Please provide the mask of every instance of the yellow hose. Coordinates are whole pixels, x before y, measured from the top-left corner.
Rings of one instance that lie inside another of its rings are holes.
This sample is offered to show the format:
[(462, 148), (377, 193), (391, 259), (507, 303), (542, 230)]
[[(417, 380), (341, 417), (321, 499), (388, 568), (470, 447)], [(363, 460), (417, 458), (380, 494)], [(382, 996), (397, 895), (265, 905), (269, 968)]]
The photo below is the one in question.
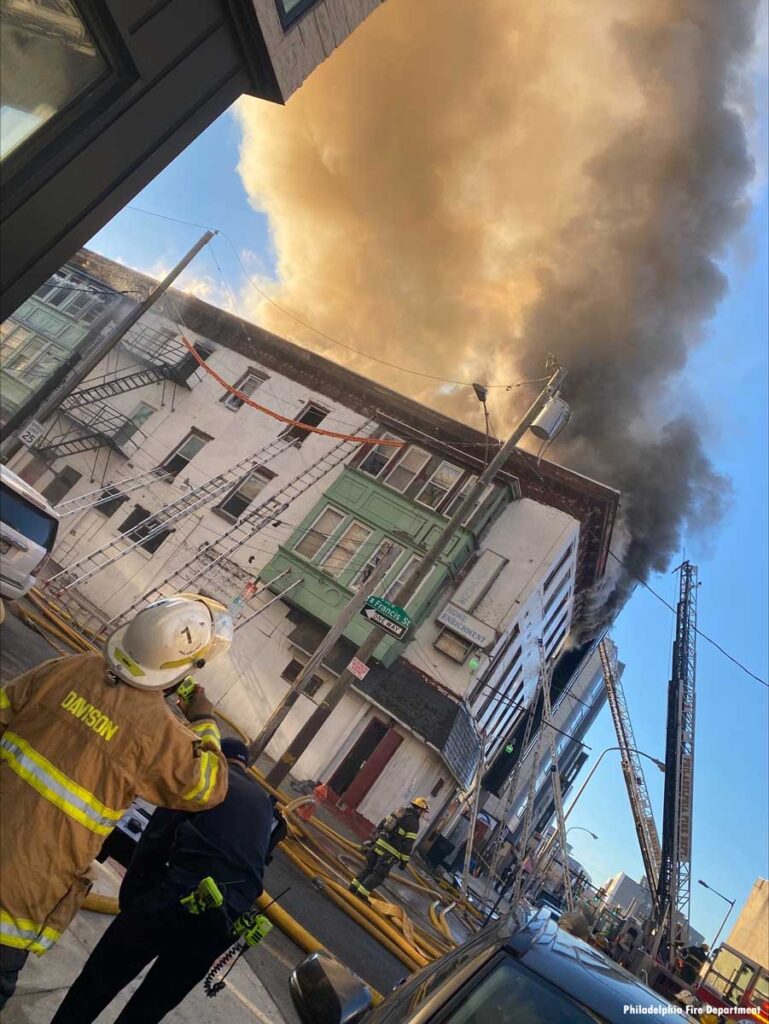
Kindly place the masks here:
[(324, 892), (328, 898), (363, 929), (385, 948), (411, 971), (420, 969), (419, 962), (403, 951), (399, 945), (380, 930), (378, 926), (371, 923), (358, 908), (349, 902), (324, 881)]
[(369, 921), (372, 926), (390, 939), (403, 953), (398, 958), (413, 970), (426, 966), (431, 960), (414, 947), (408, 943), (404, 937), (375, 910), (332, 879), (323, 879), (324, 883), (340, 896), (340, 898)]
[[(282, 847), (292, 863), (309, 878), (320, 877), (325, 884), (329, 898), (411, 970), (418, 969), (446, 952), (421, 930), (415, 930), (404, 909), (398, 906), (400, 926), (411, 935), (405, 938), (381, 913), (360, 902), (330, 874), (344, 878), (346, 868), (342, 863), (343, 870), (328, 862), (329, 853), (310, 833), (313, 828), (359, 860), (363, 859), (358, 845), (320, 820), (298, 823), (292, 814), (295, 808), (309, 802), (313, 797), (291, 798), (282, 791), (270, 785), (259, 771), (252, 767), (251, 771), (265, 789), (276, 797), (286, 814), (290, 816), (291, 840)], [(98, 650), (93, 644), (67, 624), (65, 617), (74, 622), (71, 616), (34, 589), (29, 596), (42, 614), (22, 608), (23, 615), (75, 651)], [(306, 953), (324, 948), (317, 940), (275, 903), (266, 914)], [(97, 913), (114, 914), (118, 912), (117, 900), (92, 893), (82, 906)], [(410, 865), (415, 881), (404, 879), (398, 883), (436, 895)], [(224, 713), (217, 708), (216, 715), (247, 743), (248, 735)], [(431, 920), (437, 931), (454, 946), (453, 937), (447, 933), (446, 922), (432, 913)], [(264, 893), (258, 903), (263, 910), (270, 899)], [(373, 993), (376, 1005), (382, 998), (379, 993)]]
[(102, 914), (111, 915), (117, 915), (119, 912), (119, 906), (116, 898), (96, 893), (89, 893), (82, 904), (82, 909)]

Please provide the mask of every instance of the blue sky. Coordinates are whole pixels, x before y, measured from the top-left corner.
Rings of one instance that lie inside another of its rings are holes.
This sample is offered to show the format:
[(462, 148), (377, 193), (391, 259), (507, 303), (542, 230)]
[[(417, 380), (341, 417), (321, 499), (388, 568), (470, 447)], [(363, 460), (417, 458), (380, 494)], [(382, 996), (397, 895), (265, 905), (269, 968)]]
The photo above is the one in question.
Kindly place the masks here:
[[(707, 446), (716, 466), (732, 478), (735, 499), (725, 520), (711, 538), (686, 537), (685, 552), (700, 568), (699, 626), (762, 677), (767, 679), (767, 289), (767, 199), (762, 184), (750, 220), (724, 266), (730, 280), (730, 291), (678, 384), (683, 396), (708, 415)], [(727, 905), (695, 883), (699, 877), (741, 905), (757, 876), (769, 874), (769, 763), (767, 751), (768, 692), (702, 640), (699, 645), (695, 786), (692, 923), (711, 940)], [(253, 272), (269, 277), (275, 266), (266, 217), (251, 209), (237, 173), (239, 126), (228, 112), (207, 130), (130, 205), (226, 232)], [(613, 634), (626, 667), (624, 685), (639, 748), (661, 758), (664, 754), (666, 694), (673, 634), (673, 615), (646, 590), (639, 587), (618, 619)], [(578, 830), (570, 835), (575, 851), (598, 884), (619, 870), (640, 878), (642, 867), (616, 753), (608, 754), (569, 821), (599, 834), (598, 842)], [(129, 208), (123, 211), (91, 241), (92, 247), (114, 259), (156, 273), (173, 265), (201, 233), (199, 228), (153, 217)], [(216, 261), (204, 250), (181, 280), (211, 301), (237, 306), (236, 295), (247, 285), (232, 249), (223, 237), (212, 243)], [(593, 750), (586, 772), (600, 751), (617, 743), (608, 712), (604, 711), (586, 740)], [(658, 821), (661, 825), (662, 775), (650, 765), (647, 778)], [(675, 604), (676, 577), (656, 576), (649, 583), (671, 603)]]

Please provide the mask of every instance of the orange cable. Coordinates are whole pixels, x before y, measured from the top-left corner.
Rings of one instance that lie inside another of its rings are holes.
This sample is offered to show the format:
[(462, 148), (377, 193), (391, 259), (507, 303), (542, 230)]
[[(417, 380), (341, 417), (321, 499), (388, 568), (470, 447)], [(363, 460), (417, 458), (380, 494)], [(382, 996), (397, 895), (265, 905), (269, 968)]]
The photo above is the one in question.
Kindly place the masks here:
[(406, 442), (395, 439), (376, 437), (367, 437), (332, 431), (309, 425), (282, 415), (255, 402), (246, 395), (230, 385), (205, 362), (183, 334), (180, 339), (198, 364), (224, 388), (229, 392), (237, 397), (245, 404), (275, 419), (288, 425), (297, 427), (303, 430), (325, 436), (366, 445), (386, 446), (398, 449), (406, 446)]

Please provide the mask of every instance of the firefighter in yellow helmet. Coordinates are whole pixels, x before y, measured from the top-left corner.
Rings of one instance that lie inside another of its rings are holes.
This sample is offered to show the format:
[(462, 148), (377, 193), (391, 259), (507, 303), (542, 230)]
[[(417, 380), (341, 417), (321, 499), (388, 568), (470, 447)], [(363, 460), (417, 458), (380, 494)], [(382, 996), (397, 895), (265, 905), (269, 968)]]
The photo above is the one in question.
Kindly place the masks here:
[(366, 865), (356, 878), (352, 880), (349, 889), (363, 900), (367, 900), (372, 892), (385, 881), (393, 867), (397, 864), (400, 870), (405, 870), (410, 858), (411, 851), (418, 834), (420, 818), (429, 812), (427, 800), (423, 797), (416, 797), (408, 805), (389, 815), (378, 824), (373, 841), (363, 845), (367, 852)]
[(178, 595), (148, 606), (108, 638), (105, 653), (87, 653), (48, 661), (8, 683), (0, 695), (0, 1009), (14, 991), (18, 974), (30, 951), (40, 956), (52, 947), (74, 917), (90, 887), (86, 872), (106, 838), (137, 794), (155, 805), (187, 811), (203, 811), (218, 805), (226, 795), (228, 773), (211, 704), (200, 686), (184, 708), (187, 724), (173, 715), (162, 693), (230, 647), (233, 624), (224, 606), (196, 595)]

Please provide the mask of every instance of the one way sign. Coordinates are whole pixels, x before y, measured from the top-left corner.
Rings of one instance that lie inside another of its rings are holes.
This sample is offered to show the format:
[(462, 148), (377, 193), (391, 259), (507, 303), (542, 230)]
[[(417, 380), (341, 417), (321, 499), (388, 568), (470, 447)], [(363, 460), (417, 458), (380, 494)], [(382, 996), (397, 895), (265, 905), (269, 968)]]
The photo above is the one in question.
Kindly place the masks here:
[(369, 621), (380, 627), (396, 639), (400, 640), (404, 638), (408, 632), (409, 625), (396, 621), (385, 613), (370, 605), (366, 605), (361, 609), (360, 614)]

